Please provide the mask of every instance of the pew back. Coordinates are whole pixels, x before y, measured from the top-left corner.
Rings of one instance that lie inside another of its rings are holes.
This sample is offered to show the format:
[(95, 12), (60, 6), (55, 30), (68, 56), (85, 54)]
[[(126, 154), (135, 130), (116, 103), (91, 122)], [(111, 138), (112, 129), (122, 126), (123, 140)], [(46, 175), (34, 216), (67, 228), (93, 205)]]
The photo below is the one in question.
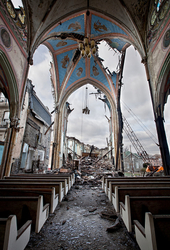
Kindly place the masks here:
[(124, 202), (120, 202), (120, 214), (129, 232), (130, 231), (132, 230), (132, 226), (133, 220), (138, 220), (143, 227), (144, 227), (145, 219), (145, 214), (146, 212), (150, 212), (153, 214), (158, 214), (156, 215), (165, 214), (170, 214), (170, 196), (130, 196), (126, 195), (125, 198), (125, 204), (122, 203)]
[(34, 188), (32, 189), (37, 188), (53, 188), (54, 186), (55, 190), (55, 193), (58, 194), (59, 194), (59, 201), (62, 201), (64, 194), (64, 188), (62, 188), (62, 183), (60, 182), (31, 182), (15, 181), (11, 181), (11, 182), (3, 180), (0, 180), (0, 188), (31, 188), (29, 189)]
[(55, 188), (20, 188), (0, 188), (0, 196), (33, 196), (38, 197), (36, 196), (42, 195), (43, 197), (43, 204), (49, 203), (50, 205), (50, 213), (53, 213), (58, 203), (58, 193), (56, 196), (55, 192)]
[(119, 213), (119, 202), (121, 202), (125, 203), (125, 195), (134, 196), (166, 196), (170, 195), (170, 187), (117, 187), (116, 185), (115, 189), (115, 193), (112, 193), (112, 203), (117, 213), (118, 211)]

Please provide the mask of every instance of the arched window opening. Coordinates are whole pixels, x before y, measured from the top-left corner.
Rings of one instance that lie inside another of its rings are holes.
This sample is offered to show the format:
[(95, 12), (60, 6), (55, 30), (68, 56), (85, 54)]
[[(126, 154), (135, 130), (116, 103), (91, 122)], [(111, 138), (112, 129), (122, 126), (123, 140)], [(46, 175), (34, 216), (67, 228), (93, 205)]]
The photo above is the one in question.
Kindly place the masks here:
[(51, 57), (49, 51), (45, 46), (41, 45), (36, 51), (33, 58), (33, 66), (30, 67), (30, 69), (26, 86), (25, 100), (23, 108), (23, 114), (24, 110), (28, 109), (26, 120), (24, 127), (24, 135), (22, 145), (21, 160), (20, 169), (24, 172), (43, 172), (51, 168), (50, 155), (50, 145), (52, 145), (51, 140), (53, 140), (52, 125), (54, 118), (51, 114), (54, 108), (54, 101), (52, 97), (51, 86), (50, 73), (49, 73)]
[[(127, 49), (124, 68), (123, 79), (123, 83), (121, 96), (121, 100), (122, 114), (126, 119), (132, 130), (134, 134), (138, 140), (137, 145), (138, 151), (134, 145), (133, 141), (133, 137), (131, 135), (131, 140), (127, 135), (127, 125), (124, 121), (123, 139), (124, 151), (124, 165), (125, 171), (138, 172), (143, 168), (143, 162), (147, 161), (142, 156), (144, 152), (151, 158), (155, 155), (160, 155), (160, 151), (158, 145), (158, 141), (152, 105), (150, 93), (145, 71), (144, 66), (141, 62), (141, 58), (137, 51), (134, 50), (133, 47)], [(138, 166), (136, 163), (138, 160)]]
[(169, 95), (166, 103), (164, 107), (164, 114), (165, 128), (167, 140), (169, 148), (170, 150), (170, 111), (169, 113), (170, 107), (170, 98)]
[[(111, 138), (112, 135), (110, 134), (108, 121), (110, 121), (110, 111), (99, 98), (103, 98), (104, 94), (97, 88), (89, 84), (87, 84), (77, 90), (71, 94), (67, 101), (70, 105), (70, 108), (73, 109), (74, 108), (73, 112), (69, 115), (68, 120), (67, 134), (67, 138), (72, 138), (73, 142), (69, 142), (68, 147), (71, 149), (69, 153), (74, 153), (71, 151), (80, 152), (89, 152), (92, 145), (98, 149), (105, 148), (109, 148), (112, 139)], [(86, 92), (86, 88), (88, 88), (88, 107), (90, 111), (88, 115), (82, 112), (84, 105), (84, 101)], [(74, 137), (78, 142), (74, 145)]]

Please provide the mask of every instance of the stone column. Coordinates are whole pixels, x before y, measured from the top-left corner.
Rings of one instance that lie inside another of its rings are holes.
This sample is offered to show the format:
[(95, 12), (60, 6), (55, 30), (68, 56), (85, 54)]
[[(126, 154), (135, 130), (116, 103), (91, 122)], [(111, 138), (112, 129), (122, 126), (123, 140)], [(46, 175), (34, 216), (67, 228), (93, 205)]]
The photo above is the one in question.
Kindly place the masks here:
[(8, 137), (7, 135), (8, 141), (6, 142), (8, 146), (7, 148), (8, 148), (5, 168), (4, 175), (5, 176), (10, 176), (11, 169), (12, 157), (14, 147), (15, 143), (16, 134), (18, 130), (17, 125), (18, 127), (18, 120), (20, 119), (16, 118), (10, 118), (10, 129), (9, 127), (7, 134), (8, 132)]
[(159, 145), (162, 159), (164, 170), (165, 175), (170, 175), (170, 158), (169, 149), (166, 136), (163, 120), (163, 116), (161, 112), (161, 109), (160, 104), (157, 108), (157, 111), (155, 112), (156, 109), (154, 109), (154, 101), (153, 94), (151, 86), (150, 77), (148, 68), (147, 61), (146, 57), (142, 59), (142, 63), (143, 63), (145, 67), (146, 73), (147, 78), (150, 90), (151, 97), (153, 108), (154, 115), (155, 119), (156, 126), (158, 137)]
[(160, 148), (164, 170), (165, 175), (170, 175), (170, 158), (169, 149), (166, 136), (164, 125), (163, 117), (158, 112), (157, 117), (155, 119), (156, 127), (158, 135), (159, 144)]

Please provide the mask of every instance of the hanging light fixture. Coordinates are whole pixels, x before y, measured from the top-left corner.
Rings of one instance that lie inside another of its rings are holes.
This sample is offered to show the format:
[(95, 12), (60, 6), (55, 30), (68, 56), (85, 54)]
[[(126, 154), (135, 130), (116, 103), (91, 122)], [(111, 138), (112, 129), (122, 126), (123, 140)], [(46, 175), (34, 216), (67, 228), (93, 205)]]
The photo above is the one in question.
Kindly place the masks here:
[(86, 37), (85, 37), (83, 41), (79, 42), (79, 49), (81, 52), (82, 57), (85, 57), (89, 58), (92, 56), (90, 55), (95, 55), (96, 53), (96, 47), (95, 40), (88, 41), (90, 40)]

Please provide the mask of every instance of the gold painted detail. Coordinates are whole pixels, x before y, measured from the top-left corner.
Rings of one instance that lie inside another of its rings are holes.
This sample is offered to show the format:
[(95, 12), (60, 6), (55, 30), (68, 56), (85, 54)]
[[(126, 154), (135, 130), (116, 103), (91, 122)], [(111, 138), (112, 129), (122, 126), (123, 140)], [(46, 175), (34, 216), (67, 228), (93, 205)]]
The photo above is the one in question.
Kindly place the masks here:
[(11, 3), (7, 1), (6, 3), (7, 9), (11, 17), (14, 18), (16, 17), (15, 11)]
[(78, 73), (76, 73), (78, 77), (80, 77), (83, 71), (83, 68), (81, 67), (79, 67), (76, 72)]
[(19, 12), (18, 17), (23, 25), (24, 23), (25, 25), (25, 16), (26, 18), (25, 14), (25, 10), (21, 7), (20, 8), (22, 12), (22, 14), (20, 13)]
[(99, 74), (99, 72), (96, 66), (93, 66), (92, 69), (94, 76), (98, 76)]
[(101, 24), (99, 20), (98, 21), (94, 23), (94, 29), (99, 32), (107, 31), (108, 30), (106, 26)]
[(157, 15), (156, 16), (156, 11), (154, 10), (151, 17), (151, 24), (152, 26), (155, 22)]
[(57, 47), (59, 47), (67, 45), (67, 42), (63, 41), (61, 41), (57, 43), (56, 46)]
[(81, 29), (81, 27), (80, 23), (76, 21), (75, 23), (71, 23), (68, 27), (68, 29), (73, 29), (71, 30), (76, 31), (80, 29)]
[(68, 64), (70, 60), (67, 54), (66, 57), (65, 55), (61, 62), (62, 64), (62, 68), (67, 68)]

